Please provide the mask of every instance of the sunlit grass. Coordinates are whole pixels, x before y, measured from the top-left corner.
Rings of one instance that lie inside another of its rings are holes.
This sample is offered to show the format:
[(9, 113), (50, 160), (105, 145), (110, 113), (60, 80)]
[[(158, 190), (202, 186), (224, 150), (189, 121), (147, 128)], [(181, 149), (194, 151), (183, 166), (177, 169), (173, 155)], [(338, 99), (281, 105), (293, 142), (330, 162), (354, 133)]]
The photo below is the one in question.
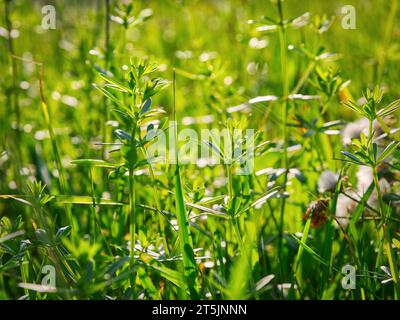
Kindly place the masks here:
[[(400, 160), (398, 120), (400, 104), (398, 1), (349, 1), (356, 9), (356, 30), (343, 29), (341, 5), (338, 1), (146, 1), (57, 1), (57, 29), (42, 30), (40, 2), (18, 0), (1, 2), (0, 37), (5, 49), (0, 51), (0, 65), (3, 71), (0, 84), (0, 299), (398, 299), (400, 293), (399, 266)], [(184, 143), (179, 136), (183, 129), (192, 129), (196, 134), (213, 129), (226, 133), (227, 144), (218, 145), (218, 133), (211, 134), (211, 141), (190, 141), (220, 161), (217, 165), (205, 158), (188, 165), (179, 150)], [(161, 131), (173, 145), (163, 162), (153, 163), (150, 155)], [(355, 267), (355, 289), (343, 286), (343, 266)], [(254, 155), (254, 168), (247, 174), (238, 174), (244, 160)], [(44, 272), (44, 266), (55, 266), (55, 288)], [(240, 160), (234, 153), (248, 142), (252, 146)], [(237, 137), (236, 130), (254, 129), (254, 135)]]

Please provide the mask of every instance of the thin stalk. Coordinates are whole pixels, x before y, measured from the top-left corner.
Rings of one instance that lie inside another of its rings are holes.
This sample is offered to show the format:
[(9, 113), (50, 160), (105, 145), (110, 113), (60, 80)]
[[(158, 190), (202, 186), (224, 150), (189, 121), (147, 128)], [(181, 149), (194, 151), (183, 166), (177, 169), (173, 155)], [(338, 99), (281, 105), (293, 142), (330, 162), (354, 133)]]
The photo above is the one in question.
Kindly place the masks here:
[[(289, 92), (289, 80), (287, 72), (287, 43), (285, 25), (284, 16), (283, 18), (282, 0), (277, 1), (278, 8), (280, 21), (279, 41), (280, 45), (281, 73), (283, 93), (282, 110), (282, 122), (283, 144), (283, 166), (285, 170), (284, 173), (282, 190), (285, 194), (288, 177), (289, 164), (288, 159), (288, 154), (287, 150), (288, 146), (288, 131), (286, 126), (288, 115), (288, 100), (287, 100)], [(284, 216), (286, 200), (285, 196), (281, 196), (280, 217), (279, 235), (278, 256), (281, 261), (282, 245), (284, 225)], [(282, 263), (280, 263), (280, 270), (282, 274)]]
[[(104, 66), (106, 71), (108, 70), (110, 62), (110, 0), (105, 0), (105, 36), (104, 43), (105, 61)], [(106, 123), (108, 118), (109, 118), (108, 104), (108, 100), (105, 96), (103, 99), (103, 108), (104, 108), (101, 119), (103, 123), (102, 124), (102, 130), (103, 132), (102, 137), (103, 141), (107, 141), (108, 136), (107, 133), (107, 127)], [(105, 155), (106, 150), (105, 145), (103, 148), (103, 152)]]
[(398, 0), (391, 0), (390, 11), (389, 9), (389, 14), (386, 21), (385, 32), (383, 38), (383, 42), (378, 57), (377, 80), (379, 84), (382, 80), (384, 67), (387, 56), (388, 48), (390, 44), (392, 33), (395, 25), (398, 8)]
[[(134, 256), (136, 236), (136, 203), (135, 180), (134, 169), (132, 165), (130, 165), (128, 173), (129, 173), (129, 211), (130, 219), (129, 217), (130, 223), (130, 240), (131, 244), (130, 249), (130, 266), (131, 270), (134, 270), (135, 264), (135, 256)], [(137, 122), (134, 118), (131, 137), (130, 148), (136, 148), (135, 140), (137, 128)], [(133, 271), (130, 277), (131, 290), (132, 298), (136, 297), (135, 296), (135, 291), (136, 271)], [(136, 103), (136, 97), (134, 94), (132, 110)]]
[(92, 201), (91, 212), (92, 210), (92, 222), (91, 220), (92, 226), (92, 230), (93, 243), (97, 242), (96, 241), (97, 231), (97, 226), (96, 207), (96, 197), (95, 193), (93, 177), (92, 170), (93, 169), (89, 168), (89, 176), (91, 185)]
[(21, 124), (21, 115), (18, 98), (17, 83), (17, 65), (15, 59), (15, 52), (13, 40), (11, 36), (12, 26), (10, 15), (10, 0), (5, 0), (5, 22), (8, 33), (7, 40), (7, 47), (9, 55), (10, 67), (10, 71), (12, 80), (11, 87), (11, 95), (7, 95), (7, 98), (10, 97), (10, 103), (12, 107), (15, 114), (16, 120), (16, 134), (17, 142), (15, 146), (16, 150), (15, 158), (16, 160), (15, 170), (16, 172), (16, 179), (18, 183), (19, 188), (22, 188), (22, 180), (18, 170), (22, 167), (22, 154), (20, 146), (21, 144), (21, 135), (20, 130)]
[(373, 178), (375, 186), (377, 192), (379, 207), (380, 205), (379, 211), (381, 216), (384, 223), (386, 223), (384, 209), (384, 204), (380, 187), (379, 182), (378, 173), (376, 168), (375, 166), (372, 168), (373, 172)]
[(290, 94), (292, 95), (298, 93), (299, 91), (302, 87), (309, 77), (309, 76), (314, 69), (317, 63), (315, 59), (313, 59), (309, 64), (306, 69), (305, 71)]
[(397, 265), (397, 261), (394, 256), (391, 244), (393, 243), (386, 225), (385, 226), (384, 224), (383, 229), (385, 236), (385, 247), (387, 252), (387, 256), (391, 273), (394, 285), (394, 296), (395, 300), (399, 299), (400, 291), (399, 282), (399, 278)]
[[(326, 261), (331, 261), (332, 256), (333, 236), (334, 232), (333, 219), (336, 215), (336, 211), (338, 198), (340, 193), (342, 189), (342, 178), (346, 171), (344, 167), (340, 173), (338, 181), (330, 203), (330, 210), (332, 217), (327, 224), (324, 231), (325, 236), (323, 241), (322, 252), (322, 258)], [(321, 298), (323, 297), (327, 287), (329, 280), (329, 276), (332, 268), (332, 264), (328, 266), (323, 266), (321, 274), (320, 288)]]
[(107, 71), (109, 64), (110, 51), (109, 53), (110, 41), (110, 0), (105, 0), (105, 66)]
[[(27, 283), (29, 283), (29, 265), (31, 264), (29, 260), (29, 252), (25, 254), (21, 260), (20, 265), (20, 270), (22, 281), (22, 282)], [(31, 291), (26, 288), (24, 288), (24, 292), (26, 297), (29, 297), (30, 301), (31, 300), (33, 295)]]
[(373, 120), (371, 119), (369, 119), (369, 128), (368, 135), (370, 136), (368, 136), (370, 144), (370, 147), (372, 147), (373, 133), (374, 135), (373, 130)]
[[(130, 266), (131, 270), (134, 270), (135, 263), (134, 250), (135, 246), (135, 242), (136, 224), (135, 225), (136, 217), (136, 210), (135, 208), (136, 204), (135, 185), (135, 181), (133, 168), (129, 168), (129, 201), (130, 223), (130, 243), (131, 241), (130, 250)], [(130, 277), (131, 291), (132, 296), (134, 299), (135, 286), (136, 272), (133, 272)]]
[(373, 170), (374, 183), (376, 188), (378, 198), (378, 202), (380, 207), (380, 211), (383, 222), (383, 239), (385, 248), (394, 285), (394, 296), (396, 300), (398, 299), (400, 294), (399, 279), (398, 271), (395, 258), (393, 254), (393, 251), (391, 246), (392, 240), (389, 233), (388, 228), (386, 224), (386, 220), (385, 205), (383, 199), (382, 194), (379, 183), (378, 174), (376, 167), (374, 165)]
[[(300, 264), (304, 249), (304, 247), (303, 246), (299, 246), (299, 247), (295, 260), (293, 267), (293, 273), (299, 288), (301, 288), (302, 283), (303, 283), (302, 279), (302, 275), (301, 264)], [(313, 212), (312, 212), (304, 227), (301, 241), (304, 243), (308, 242), (307, 241), (308, 236), (310, 228), (312, 217)]]
[(227, 165), (226, 168), (228, 179), (228, 195), (229, 199), (233, 199), (233, 183), (232, 170), (230, 165)]
[(12, 28), (12, 24), (10, 18), (10, 7), (11, 0), (5, 0), (5, 21), (8, 33), (7, 41), (11, 64), (12, 87), (13, 103), (13, 108), (16, 116), (17, 130), (18, 133), (20, 129), (20, 110), (18, 102), (17, 89), (17, 84), (16, 71), (17, 67), (15, 59), (13, 59), (15, 53), (13, 41), (11, 35)]
[(92, 168), (90, 168), (89, 171), (89, 176), (91, 185), (92, 203), (91, 209), (92, 213), (91, 230), (93, 237), (93, 243), (96, 243), (96, 240), (100, 240), (104, 245), (110, 255), (112, 255), (112, 250), (111, 250), (109, 242), (107, 240), (103, 235), (101, 229), (101, 224), (97, 216), (96, 205), (96, 198), (97, 200), (95, 189), (94, 181), (93, 177)]
[[(380, 226), (385, 225), (386, 221), (384, 217), (383, 202), (379, 182), (378, 174), (375, 166), (371, 168), (373, 172), (373, 179), (376, 191), (377, 191), (379, 208), (378, 213), (382, 220), (382, 224), (377, 225), (379, 228), (377, 234), (378, 240), (377, 238), (378, 247), (377, 260), (376, 258), (375, 266), (376, 270), (382, 263), (384, 246), (385, 244), (385, 232)], [(368, 146), (371, 150), (373, 147), (373, 119), (369, 119), (368, 143)], [(374, 276), (375, 281), (378, 279)]]
[[(377, 257), (375, 263), (375, 269), (377, 269), (382, 265), (383, 257), (384, 241), (385, 235), (384, 237), (384, 232), (382, 228), (379, 228), (377, 232), (377, 240), (378, 248)], [(376, 276), (374, 279), (377, 280)]]
[[(105, 0), (105, 38), (104, 42), (105, 60), (105, 70), (108, 70), (110, 63), (110, 0)], [(105, 108), (104, 112), (104, 116), (106, 116), (105, 120), (107, 119), (108, 119), (108, 115), (107, 100), (105, 96), (104, 98), (104, 108)], [(105, 128), (104, 129), (106, 135), (106, 128), (105, 121), (104, 121)]]
[[(53, 128), (49, 110), (46, 102), (44, 94), (43, 77), (43, 67), (41, 63), (38, 63), (39, 83), (40, 94), (41, 100), (41, 104), (42, 110), (46, 124), (48, 128), (49, 133), (53, 151), (56, 166), (59, 176), (60, 191), (67, 196), (69, 193), (69, 186), (65, 177), (64, 167), (63, 167), (60, 154), (58, 147), (56, 136)], [(72, 227), (73, 223), (71, 205), (66, 202), (65, 207), (67, 215), (68, 222)]]

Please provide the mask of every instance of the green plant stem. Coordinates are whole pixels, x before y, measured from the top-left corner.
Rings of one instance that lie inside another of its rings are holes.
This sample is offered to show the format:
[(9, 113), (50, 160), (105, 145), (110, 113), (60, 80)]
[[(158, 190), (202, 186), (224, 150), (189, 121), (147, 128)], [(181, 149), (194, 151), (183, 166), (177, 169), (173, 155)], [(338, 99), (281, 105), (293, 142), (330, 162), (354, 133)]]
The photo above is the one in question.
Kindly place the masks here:
[[(136, 210), (135, 205), (136, 207), (135, 182), (134, 173), (133, 168), (129, 168), (129, 200), (130, 222), (130, 240), (131, 244), (130, 249), (130, 267), (133, 271), (135, 264), (134, 250), (135, 246), (135, 242), (136, 224), (135, 225), (136, 217)], [(132, 296), (134, 299), (135, 286), (136, 272), (133, 272), (130, 277), (131, 288), (132, 292)]]
[(383, 223), (382, 227), (383, 237), (382, 241), (383, 241), (385, 247), (390, 269), (392, 275), (394, 286), (394, 293), (395, 299), (398, 299), (400, 295), (399, 279), (398, 270), (396, 263), (397, 263), (393, 254), (393, 251), (391, 246), (392, 240), (391, 240), (387, 224), (387, 216), (385, 212), (385, 205), (383, 199), (382, 194), (379, 183), (378, 173), (376, 167), (373, 167), (373, 172), (374, 182), (376, 189), (378, 197), (378, 201), (380, 208), (380, 212), (382, 219)]
[(228, 195), (229, 199), (233, 199), (233, 182), (232, 169), (230, 165), (227, 165), (226, 168), (228, 179)]
[[(39, 87), (41, 102), (42, 111), (44, 116), (45, 122), (47, 126), (49, 133), (53, 151), (56, 167), (58, 171), (59, 176), (59, 180), (60, 190), (62, 194), (66, 195), (70, 194), (70, 188), (65, 176), (64, 166), (62, 164), (60, 153), (58, 148), (58, 144), (51, 120), (50, 113), (49, 109), (46, 102), (44, 93), (43, 76), (43, 66), (40, 62), (38, 65), (37, 63), (38, 68), (39, 80)], [(75, 227), (72, 215), (72, 210), (70, 204), (66, 203), (65, 206), (68, 222), (71, 226)]]
[[(106, 71), (108, 70), (110, 63), (110, 0), (105, 0), (105, 36), (104, 43), (105, 61), (104, 66)], [(106, 123), (108, 118), (109, 118), (108, 103), (108, 98), (107, 100), (105, 96), (103, 99), (103, 103), (104, 107), (102, 120), (103, 136), (102, 134), (103, 141), (107, 141), (107, 127)], [(105, 151), (105, 147), (103, 147), (103, 154)]]
[(195, 298), (197, 295), (195, 288), (196, 266), (195, 262), (191, 235), (190, 233), (189, 222), (187, 216), (185, 203), (184, 202), (182, 186), (180, 174), (179, 164), (177, 162), (175, 170), (175, 185), (176, 191), (175, 196), (177, 217), (179, 229), (178, 231), (179, 235), (180, 250), (181, 250), (183, 261), (184, 273), (189, 285), (189, 289), (191, 298)]
[(373, 119), (369, 119), (369, 126), (368, 137), (370, 145), (369, 144), (370, 149), (372, 147), (373, 133)]
[(107, 70), (109, 66), (110, 48), (110, 0), (105, 0), (105, 66), (106, 70)]
[(11, 62), (12, 89), (13, 103), (13, 107), (16, 115), (17, 131), (18, 133), (20, 129), (20, 110), (18, 102), (17, 89), (17, 85), (16, 70), (17, 68), (15, 58), (14, 60), (15, 53), (13, 41), (11, 35), (12, 28), (12, 24), (10, 18), (10, 7), (11, 0), (5, 0), (5, 21), (8, 33), (7, 39), (8, 49), (10, 57), (9, 58)]
[(89, 176), (91, 185), (91, 189), (92, 199), (93, 203), (91, 207), (92, 211), (92, 230), (93, 243), (97, 242), (96, 241), (97, 233), (97, 225), (96, 206), (96, 198), (95, 194), (93, 177), (92, 170), (93, 169), (89, 168)]
[(399, 277), (397, 265), (397, 260), (393, 254), (392, 245), (391, 247), (392, 242), (387, 225), (383, 225), (383, 230), (385, 237), (385, 248), (387, 252), (387, 256), (391, 273), (393, 281), (394, 289), (394, 297), (396, 300), (399, 299), (400, 293), (399, 281)]
[[(279, 44), (280, 42), (281, 73), (283, 87), (282, 118), (283, 148), (283, 164), (284, 170), (282, 192), (285, 194), (288, 177), (289, 164), (288, 159), (288, 133), (287, 129), (288, 107), (289, 81), (287, 71), (287, 43), (284, 16), (283, 18), (282, 0), (277, 1), (278, 8), (280, 21)], [(282, 275), (282, 246), (284, 226), (284, 216), (286, 200), (286, 196), (282, 196), (281, 200), (280, 211), (279, 240), (278, 251), (278, 255), (281, 262), (280, 267), (281, 277)]]
[(382, 218), (383, 223), (385, 224), (386, 222), (385, 212), (384, 208), (384, 204), (380, 187), (377, 169), (375, 166), (372, 168), (373, 172), (373, 178), (378, 197), (379, 211)]
[(305, 71), (290, 94), (297, 94), (304, 84), (309, 77), (311, 73), (314, 69), (317, 64), (317, 63), (316, 59), (313, 59), (309, 64), (307, 67)]
[[(136, 232), (136, 201), (135, 182), (135, 178), (134, 169), (131, 163), (128, 170), (129, 178), (129, 211), (130, 219), (129, 217), (130, 225), (130, 240), (131, 244), (130, 249), (130, 267), (132, 271), (135, 267), (135, 258), (134, 254), (135, 250)], [(136, 147), (135, 141), (136, 135), (137, 125), (137, 121), (135, 118), (133, 121), (133, 126), (131, 135), (130, 148), (135, 149)], [(135, 299), (136, 270), (131, 273), (130, 279), (132, 298)], [(136, 97), (134, 96), (133, 100), (133, 104), (132, 109), (136, 104)]]
[[(301, 261), (301, 259), (303, 254), (304, 248), (303, 246), (299, 246), (299, 248), (293, 266), (293, 273), (299, 287), (299, 289), (303, 282), (302, 280)], [(312, 212), (305, 225), (303, 230), (303, 234), (301, 240), (303, 242), (306, 244), (308, 236), (311, 223), (312, 216)]]
[(383, 38), (383, 42), (378, 55), (377, 70), (377, 81), (379, 84), (382, 80), (385, 63), (387, 56), (388, 47), (389, 47), (393, 31), (395, 25), (398, 8), (398, 0), (391, 0), (390, 8), (386, 22), (385, 30)]
[(10, 0), (5, 0), (5, 6), (4, 10), (5, 16), (5, 22), (8, 33), (7, 40), (7, 47), (9, 55), (10, 67), (10, 71), (12, 80), (11, 85), (11, 95), (6, 95), (10, 100), (10, 104), (12, 107), (15, 114), (16, 120), (16, 136), (17, 140), (15, 145), (16, 151), (15, 158), (16, 162), (15, 169), (15, 178), (18, 183), (19, 188), (23, 188), (21, 177), (19, 171), (22, 166), (22, 152), (20, 147), (21, 143), (21, 134), (20, 130), (21, 124), (21, 115), (19, 103), (18, 99), (17, 82), (17, 65), (15, 59), (15, 52), (13, 40), (11, 36), (12, 27), (12, 23), (10, 17)]

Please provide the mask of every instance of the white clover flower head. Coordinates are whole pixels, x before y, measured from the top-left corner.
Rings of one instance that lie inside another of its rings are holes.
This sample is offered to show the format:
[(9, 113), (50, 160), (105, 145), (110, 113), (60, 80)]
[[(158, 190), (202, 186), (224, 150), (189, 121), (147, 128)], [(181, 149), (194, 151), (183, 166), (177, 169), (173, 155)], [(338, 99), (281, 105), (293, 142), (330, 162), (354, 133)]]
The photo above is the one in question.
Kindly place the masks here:
[(339, 178), (339, 175), (329, 170), (324, 170), (326, 171), (322, 172), (318, 180), (318, 193), (322, 193), (330, 191), (334, 191)]
[(339, 194), (337, 201), (336, 210), (336, 217), (341, 226), (345, 227), (348, 225), (350, 216), (356, 207), (358, 203), (354, 200), (359, 200), (360, 197), (355, 192), (351, 190), (347, 190), (344, 195), (343, 193)]
[[(368, 205), (376, 210), (379, 210), (379, 206), (378, 195), (376, 190), (375, 188), (367, 202)], [(390, 184), (385, 178), (381, 178), (379, 181), (379, 186), (382, 193), (383, 194), (389, 192), (391, 188)], [(375, 215), (375, 213), (370, 210), (368, 212), (369, 215)]]
[(359, 166), (356, 174), (357, 180), (357, 189), (359, 194), (364, 194), (367, 190), (371, 184), (373, 180), (373, 172), (371, 167), (365, 166)]
[[(356, 174), (358, 183), (357, 184), (357, 190), (359, 195), (364, 195), (367, 191), (370, 186), (373, 182), (373, 172), (371, 167), (364, 166), (360, 166)], [(379, 208), (377, 192), (375, 188), (372, 193), (367, 202), (369, 206), (375, 209)], [(379, 179), (379, 185), (382, 193), (389, 192), (391, 188), (390, 183), (384, 178)], [(368, 214), (372, 214), (372, 211), (368, 210)]]

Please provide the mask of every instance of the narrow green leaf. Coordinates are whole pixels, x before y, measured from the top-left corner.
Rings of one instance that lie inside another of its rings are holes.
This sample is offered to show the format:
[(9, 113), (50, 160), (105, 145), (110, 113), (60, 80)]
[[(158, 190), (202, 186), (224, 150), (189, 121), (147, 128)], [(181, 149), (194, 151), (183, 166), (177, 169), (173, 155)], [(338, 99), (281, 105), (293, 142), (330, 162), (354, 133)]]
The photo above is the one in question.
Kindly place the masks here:
[(124, 203), (102, 198), (94, 198), (90, 196), (86, 196), (64, 195), (56, 195), (55, 198), (55, 202), (58, 203), (69, 203), (74, 204), (91, 205), (95, 202), (96, 205), (103, 205), (118, 206), (125, 205)]
[(292, 235), (293, 239), (309, 253), (313, 258), (322, 264), (326, 266), (329, 266), (329, 263), (325, 261), (310, 247), (303, 241), (299, 239), (294, 235)]
[(72, 160), (71, 163), (73, 164), (94, 167), (112, 168), (116, 168), (120, 166), (117, 164), (112, 163), (99, 159), (78, 159), (76, 160)]
[(377, 115), (380, 117), (384, 117), (393, 113), (397, 111), (400, 107), (400, 99), (398, 99), (391, 103), (387, 106), (381, 109), (377, 112)]
[(114, 85), (116, 87), (120, 90), (124, 92), (130, 92), (130, 88), (117, 80), (109, 76), (102, 73), (99, 73), (100, 77), (102, 78), (107, 82)]
[(377, 164), (381, 163), (384, 160), (392, 154), (400, 144), (400, 142), (394, 141), (392, 141), (384, 150), (377, 160)]
[(359, 159), (359, 158), (354, 155), (350, 153), (345, 151), (341, 151), (341, 153), (350, 159), (351, 159), (352, 162), (360, 165), (365, 165), (365, 163)]

